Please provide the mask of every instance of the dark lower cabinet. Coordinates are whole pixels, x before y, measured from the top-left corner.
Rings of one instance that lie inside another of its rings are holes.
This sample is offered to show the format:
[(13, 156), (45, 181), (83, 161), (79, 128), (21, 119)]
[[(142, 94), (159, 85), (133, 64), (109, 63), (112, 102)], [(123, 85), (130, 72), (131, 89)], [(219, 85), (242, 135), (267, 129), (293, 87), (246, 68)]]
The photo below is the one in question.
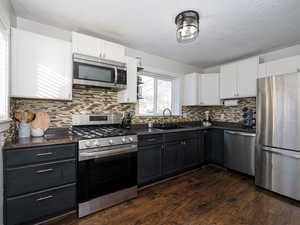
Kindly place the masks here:
[(154, 181), (158, 179), (162, 176), (162, 152), (163, 144), (159, 144), (155, 145), (150, 145), (142, 147), (139, 147), (138, 156), (138, 184), (141, 185)]
[(183, 159), (183, 169), (188, 169), (196, 166), (199, 165), (200, 159), (200, 151), (199, 140), (197, 139), (191, 139), (183, 141), (183, 146), (182, 146), (184, 150)]
[(77, 144), (73, 143), (71, 144), (53, 145), (29, 148), (4, 150), (3, 154), (4, 158), (4, 220), (5, 225), (34, 224), (50, 218), (58, 216), (71, 211), (76, 210), (77, 204), (76, 195), (77, 153)]
[(174, 174), (181, 170), (182, 170), (182, 163), (183, 157), (182, 159), (183, 151), (182, 141), (173, 141), (175, 142), (170, 142), (165, 144), (163, 154), (163, 175), (166, 176)]
[(217, 164), (223, 166), (224, 164), (224, 130), (218, 129), (209, 129), (206, 134), (205, 140), (206, 150), (206, 157), (207, 163)]

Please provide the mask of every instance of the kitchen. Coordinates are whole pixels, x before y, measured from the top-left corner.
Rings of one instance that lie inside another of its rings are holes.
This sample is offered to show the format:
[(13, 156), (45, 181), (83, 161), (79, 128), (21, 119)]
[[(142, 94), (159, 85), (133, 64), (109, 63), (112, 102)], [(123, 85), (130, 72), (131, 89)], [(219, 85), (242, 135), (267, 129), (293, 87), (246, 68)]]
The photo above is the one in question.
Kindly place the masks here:
[[(45, 2), (35, 1), (1, 0), (0, 7), (0, 97), (1, 177), (0, 181), (1, 224), (144, 224), (298, 224), (300, 212), (298, 113), (298, 89), (300, 62), (300, 32), (296, 23), (300, 18), (300, 3), (294, 0), (282, 2), (271, 0), (262, 3), (251, 1), (223, 3), (207, 0), (174, 3), (142, 2), (135, 1), (126, 5), (115, 0), (107, 2), (91, 0), (75, 3), (68, 0)], [(144, 9), (149, 9), (142, 19), (138, 15)]]

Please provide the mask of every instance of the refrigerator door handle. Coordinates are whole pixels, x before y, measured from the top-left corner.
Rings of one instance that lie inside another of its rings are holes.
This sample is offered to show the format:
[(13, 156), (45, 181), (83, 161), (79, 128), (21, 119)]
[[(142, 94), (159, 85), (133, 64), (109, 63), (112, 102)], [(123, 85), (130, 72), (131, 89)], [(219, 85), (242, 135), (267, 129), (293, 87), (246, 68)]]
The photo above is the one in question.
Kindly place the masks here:
[(300, 153), (296, 153), (289, 150), (277, 149), (266, 146), (264, 146), (261, 148), (264, 152), (265, 151), (281, 155), (286, 156), (292, 158), (300, 159)]

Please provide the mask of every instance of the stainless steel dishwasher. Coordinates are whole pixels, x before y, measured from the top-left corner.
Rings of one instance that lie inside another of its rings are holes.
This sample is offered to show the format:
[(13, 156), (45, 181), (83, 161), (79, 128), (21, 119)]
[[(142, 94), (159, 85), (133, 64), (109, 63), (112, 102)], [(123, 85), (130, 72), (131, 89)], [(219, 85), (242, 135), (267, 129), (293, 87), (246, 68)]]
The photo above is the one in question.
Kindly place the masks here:
[(234, 170), (253, 176), (255, 175), (255, 140), (256, 134), (252, 133), (234, 131), (224, 130), (224, 140), (225, 144), (224, 153), (224, 161), (225, 167)]

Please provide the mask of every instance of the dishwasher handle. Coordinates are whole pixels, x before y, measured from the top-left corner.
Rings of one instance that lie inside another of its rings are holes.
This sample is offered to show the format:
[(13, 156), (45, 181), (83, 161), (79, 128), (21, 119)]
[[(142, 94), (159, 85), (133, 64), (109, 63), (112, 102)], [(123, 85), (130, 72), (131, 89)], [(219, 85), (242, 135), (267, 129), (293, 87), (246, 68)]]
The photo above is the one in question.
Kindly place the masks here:
[(225, 130), (224, 132), (228, 134), (234, 135), (245, 136), (256, 137), (256, 134), (254, 133), (243, 132), (237, 131), (233, 131)]

